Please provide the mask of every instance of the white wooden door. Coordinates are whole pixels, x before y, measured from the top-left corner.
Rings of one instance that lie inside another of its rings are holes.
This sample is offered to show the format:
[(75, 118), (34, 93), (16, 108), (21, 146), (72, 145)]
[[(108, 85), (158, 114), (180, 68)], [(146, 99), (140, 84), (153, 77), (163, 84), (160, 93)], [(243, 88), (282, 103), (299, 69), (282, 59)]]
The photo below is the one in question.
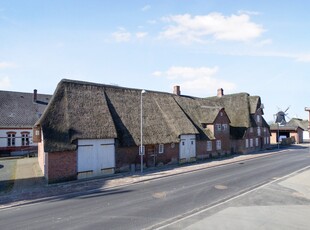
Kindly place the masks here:
[(77, 170), (79, 174), (84, 174), (84, 177), (91, 176), (100, 175), (104, 169), (114, 169), (115, 165), (115, 152), (114, 139), (101, 139), (97, 140), (78, 140), (78, 155)]
[(196, 155), (196, 140), (195, 135), (181, 135), (180, 148), (180, 159), (183, 159), (190, 160), (191, 157), (195, 157)]

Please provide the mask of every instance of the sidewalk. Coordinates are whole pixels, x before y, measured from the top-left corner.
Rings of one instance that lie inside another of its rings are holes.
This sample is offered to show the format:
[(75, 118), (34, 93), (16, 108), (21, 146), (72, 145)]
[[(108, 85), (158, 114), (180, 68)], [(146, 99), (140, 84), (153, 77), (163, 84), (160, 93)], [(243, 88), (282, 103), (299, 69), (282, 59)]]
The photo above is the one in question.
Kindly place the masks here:
[(270, 229), (292, 230), (290, 229), (308, 230), (310, 225), (310, 169), (309, 168), (278, 181), (274, 181), (235, 199), (216, 207), (212, 214), (211, 210), (203, 210), (187, 218), (187, 217), (159, 229), (176, 229), (201, 230), (206, 229), (206, 225), (210, 229), (227, 230), (225, 229), (236, 230), (251, 229), (255, 230)]
[(201, 163), (195, 163), (188, 165), (168, 167), (164, 166), (160, 168), (151, 169), (147, 169), (142, 175), (138, 173), (134, 174), (127, 173), (121, 174), (116, 174), (110, 177), (104, 177), (92, 179), (74, 181), (56, 184), (47, 185), (40, 170), (37, 162), (37, 158), (28, 158), (18, 159), (17, 163), (14, 186), (10, 193), (0, 196), (0, 208), (17, 205), (30, 202), (34, 202), (39, 199), (52, 199), (56, 197), (65, 195), (76, 196), (81, 192), (88, 190), (99, 190), (141, 182), (169, 176), (179, 174), (200, 170), (211, 167), (243, 161), (259, 157), (264, 157), (272, 154), (276, 154), (283, 151), (287, 151), (287, 149), (279, 151), (275, 151), (261, 152), (244, 155), (236, 155), (226, 158), (214, 159)]

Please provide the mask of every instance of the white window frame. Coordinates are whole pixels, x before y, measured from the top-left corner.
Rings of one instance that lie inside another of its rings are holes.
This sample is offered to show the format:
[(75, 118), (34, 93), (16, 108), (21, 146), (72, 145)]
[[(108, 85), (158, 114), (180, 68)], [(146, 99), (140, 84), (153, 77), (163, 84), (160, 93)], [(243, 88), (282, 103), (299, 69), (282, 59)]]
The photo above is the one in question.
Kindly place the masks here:
[(222, 125), (220, 124), (216, 124), (216, 129), (217, 131), (221, 131), (222, 127)]
[(207, 141), (207, 151), (212, 151), (212, 141)]
[(259, 127), (257, 127), (257, 135), (260, 136), (261, 136), (261, 128)]
[(216, 150), (221, 150), (222, 148), (221, 144), (221, 140), (216, 140)]
[(145, 155), (145, 147), (143, 144), (142, 148), (142, 152), (141, 149), (141, 144), (139, 147), (139, 155)]
[(223, 131), (227, 130), (228, 129), (228, 125), (226, 124), (222, 124), (222, 127)]
[(250, 142), (250, 148), (254, 147), (253, 146), (253, 139), (251, 137)]
[(165, 153), (164, 152), (164, 144), (159, 144), (159, 152), (158, 150), (159, 154)]
[(245, 147), (248, 148), (249, 148), (249, 139), (245, 139)]
[(9, 147), (16, 146), (16, 133), (10, 132), (8, 133), (7, 134), (7, 146)]
[(28, 132), (23, 132), (22, 135), (21, 141), (22, 139), (21, 144), (23, 146), (29, 146), (30, 144), (30, 138), (29, 134), (31, 133)]

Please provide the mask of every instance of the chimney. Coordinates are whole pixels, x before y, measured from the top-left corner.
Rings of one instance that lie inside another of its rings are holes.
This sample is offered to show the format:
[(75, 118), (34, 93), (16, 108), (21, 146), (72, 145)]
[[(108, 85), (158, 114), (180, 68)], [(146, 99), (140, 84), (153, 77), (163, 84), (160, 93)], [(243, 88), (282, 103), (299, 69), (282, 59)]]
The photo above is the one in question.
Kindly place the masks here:
[(173, 87), (173, 94), (180, 96), (181, 95), (180, 86), (177, 85)]
[(33, 102), (36, 102), (37, 100), (37, 91), (38, 90), (34, 89), (33, 94)]
[(221, 97), (224, 96), (224, 92), (223, 88), (219, 88), (217, 91), (217, 97)]

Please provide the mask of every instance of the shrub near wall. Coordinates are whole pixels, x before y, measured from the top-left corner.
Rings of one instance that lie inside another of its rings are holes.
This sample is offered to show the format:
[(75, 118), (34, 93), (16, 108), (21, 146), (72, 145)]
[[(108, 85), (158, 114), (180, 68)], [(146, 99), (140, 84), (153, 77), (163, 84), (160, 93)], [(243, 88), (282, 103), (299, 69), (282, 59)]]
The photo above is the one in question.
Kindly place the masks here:
[(48, 183), (53, 183), (66, 181), (75, 180), (77, 179), (77, 153), (74, 151), (68, 151), (64, 152), (52, 152), (47, 154), (47, 164), (48, 171), (47, 169), (48, 177)]

